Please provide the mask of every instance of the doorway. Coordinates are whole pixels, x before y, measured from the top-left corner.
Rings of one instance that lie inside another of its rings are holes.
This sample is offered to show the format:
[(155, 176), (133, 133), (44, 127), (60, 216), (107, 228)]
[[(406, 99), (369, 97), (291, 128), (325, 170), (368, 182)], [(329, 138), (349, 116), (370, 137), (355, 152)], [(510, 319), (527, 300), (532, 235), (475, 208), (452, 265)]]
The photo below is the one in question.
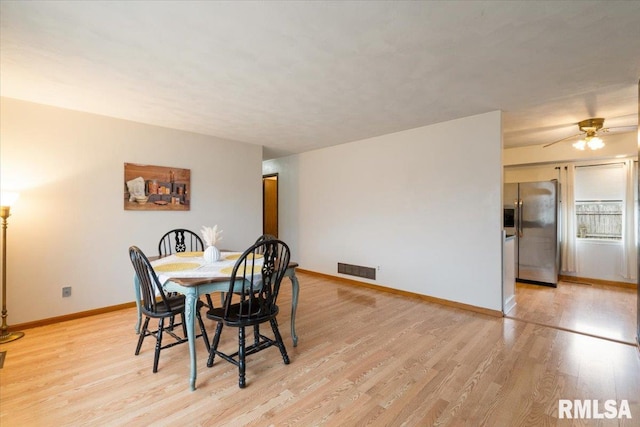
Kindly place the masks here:
[(277, 238), (278, 236), (278, 173), (275, 174), (263, 175), (263, 234), (267, 234), (272, 235)]
[[(610, 279), (617, 271), (617, 264), (622, 263), (623, 249), (620, 242), (623, 236), (617, 235), (618, 241), (576, 235), (576, 270), (580, 277), (560, 276), (557, 288), (549, 288), (517, 282), (515, 286), (515, 307), (506, 311), (506, 317), (565, 330), (631, 345), (635, 342), (637, 292), (633, 283), (619, 282)], [(599, 183), (607, 183), (609, 192), (617, 191), (615, 199), (621, 203), (629, 189), (627, 173), (622, 173), (623, 162), (616, 160), (593, 163), (586, 161), (575, 165), (582, 177), (575, 177), (574, 195), (578, 202), (590, 202), (593, 197), (587, 193), (600, 188)], [(552, 164), (510, 166), (504, 169), (505, 182), (557, 179), (557, 168)], [(576, 218), (575, 230), (581, 211), (568, 214), (568, 209), (561, 209), (563, 217)], [(598, 171), (607, 174), (605, 178), (588, 179)], [(613, 172), (617, 170), (617, 179), (613, 179)], [(569, 222), (560, 220), (561, 225)], [(570, 203), (563, 198), (562, 203)], [(504, 194), (505, 201), (510, 199)], [(598, 199), (606, 198), (598, 195)]]

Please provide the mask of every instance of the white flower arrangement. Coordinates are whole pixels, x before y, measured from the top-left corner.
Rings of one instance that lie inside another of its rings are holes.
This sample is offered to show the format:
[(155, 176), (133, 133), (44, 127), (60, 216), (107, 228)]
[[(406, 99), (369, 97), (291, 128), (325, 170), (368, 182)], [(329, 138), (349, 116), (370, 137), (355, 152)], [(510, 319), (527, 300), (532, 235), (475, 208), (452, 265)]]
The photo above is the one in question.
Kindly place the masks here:
[(215, 246), (218, 241), (222, 240), (221, 234), (223, 230), (218, 231), (218, 226), (216, 225), (213, 227), (209, 227), (203, 226), (201, 230), (204, 242), (206, 246)]

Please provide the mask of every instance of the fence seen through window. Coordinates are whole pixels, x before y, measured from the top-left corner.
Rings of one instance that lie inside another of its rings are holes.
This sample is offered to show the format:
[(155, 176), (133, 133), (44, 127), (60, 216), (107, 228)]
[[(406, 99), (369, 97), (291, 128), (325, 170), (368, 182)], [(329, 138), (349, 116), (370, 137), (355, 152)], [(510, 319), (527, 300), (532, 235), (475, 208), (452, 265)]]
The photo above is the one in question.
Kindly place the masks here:
[(622, 240), (623, 204), (622, 200), (607, 200), (605, 201), (576, 201), (577, 235), (578, 238), (591, 238), (613, 240)]

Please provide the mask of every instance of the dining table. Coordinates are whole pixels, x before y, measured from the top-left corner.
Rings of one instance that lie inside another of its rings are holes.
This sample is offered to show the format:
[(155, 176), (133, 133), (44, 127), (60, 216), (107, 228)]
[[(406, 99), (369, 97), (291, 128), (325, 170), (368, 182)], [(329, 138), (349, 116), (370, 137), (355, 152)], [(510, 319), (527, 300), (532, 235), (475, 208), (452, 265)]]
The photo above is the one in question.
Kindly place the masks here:
[[(196, 353), (196, 336), (195, 327), (197, 303), (201, 295), (219, 292), (229, 292), (231, 270), (243, 252), (221, 251), (220, 260), (210, 263), (204, 261), (203, 252), (182, 252), (164, 256), (149, 257), (151, 264), (165, 292), (178, 292), (185, 295), (185, 309), (184, 320), (186, 327), (190, 359), (190, 371), (189, 382), (192, 392), (196, 389), (197, 370)], [(298, 337), (295, 330), (295, 321), (299, 292), (299, 283), (295, 273), (298, 263), (290, 262), (285, 272), (285, 277), (289, 277), (292, 287), (291, 316), (291, 335), (294, 347), (297, 347)], [(137, 308), (137, 320), (134, 331), (139, 335), (142, 317), (140, 285), (137, 276), (134, 274), (134, 282), (135, 300)]]

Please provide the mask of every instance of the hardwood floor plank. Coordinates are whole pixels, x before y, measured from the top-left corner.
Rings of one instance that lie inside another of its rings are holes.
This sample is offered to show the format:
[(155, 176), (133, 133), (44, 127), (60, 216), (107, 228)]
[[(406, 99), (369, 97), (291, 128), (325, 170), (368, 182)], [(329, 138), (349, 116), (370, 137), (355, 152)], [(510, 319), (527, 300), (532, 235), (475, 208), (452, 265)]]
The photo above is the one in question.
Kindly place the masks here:
[[(217, 358), (213, 368), (206, 367), (207, 354), (201, 339), (197, 344), (198, 389), (191, 393), (188, 386), (189, 358), (187, 345), (178, 346), (162, 351), (158, 373), (152, 374), (153, 342), (146, 340), (140, 355), (135, 357), (134, 308), (28, 329), (23, 339), (2, 345), (1, 351), (7, 351), (4, 367), (0, 371), (0, 426), (76, 426), (83, 425), (136, 426), (140, 425), (291, 426), (495, 426), (636, 425), (640, 415), (640, 358), (635, 347), (517, 320), (485, 315), (300, 273), (301, 292), (296, 323), (300, 338), (297, 348), (291, 345), (288, 310), (282, 310), (278, 320), (292, 364), (284, 365), (276, 347), (248, 357), (246, 390), (237, 387), (237, 367)], [(633, 420), (604, 420), (598, 423), (558, 419), (558, 399), (628, 399)], [(229, 350), (237, 346), (236, 330), (227, 328), (220, 343)], [(280, 303), (285, 308), (290, 304), (290, 288), (283, 287)], [(563, 312), (549, 300), (536, 303), (534, 310), (542, 311), (546, 302), (558, 313)], [(206, 326), (212, 333), (216, 325), (207, 320)]]

